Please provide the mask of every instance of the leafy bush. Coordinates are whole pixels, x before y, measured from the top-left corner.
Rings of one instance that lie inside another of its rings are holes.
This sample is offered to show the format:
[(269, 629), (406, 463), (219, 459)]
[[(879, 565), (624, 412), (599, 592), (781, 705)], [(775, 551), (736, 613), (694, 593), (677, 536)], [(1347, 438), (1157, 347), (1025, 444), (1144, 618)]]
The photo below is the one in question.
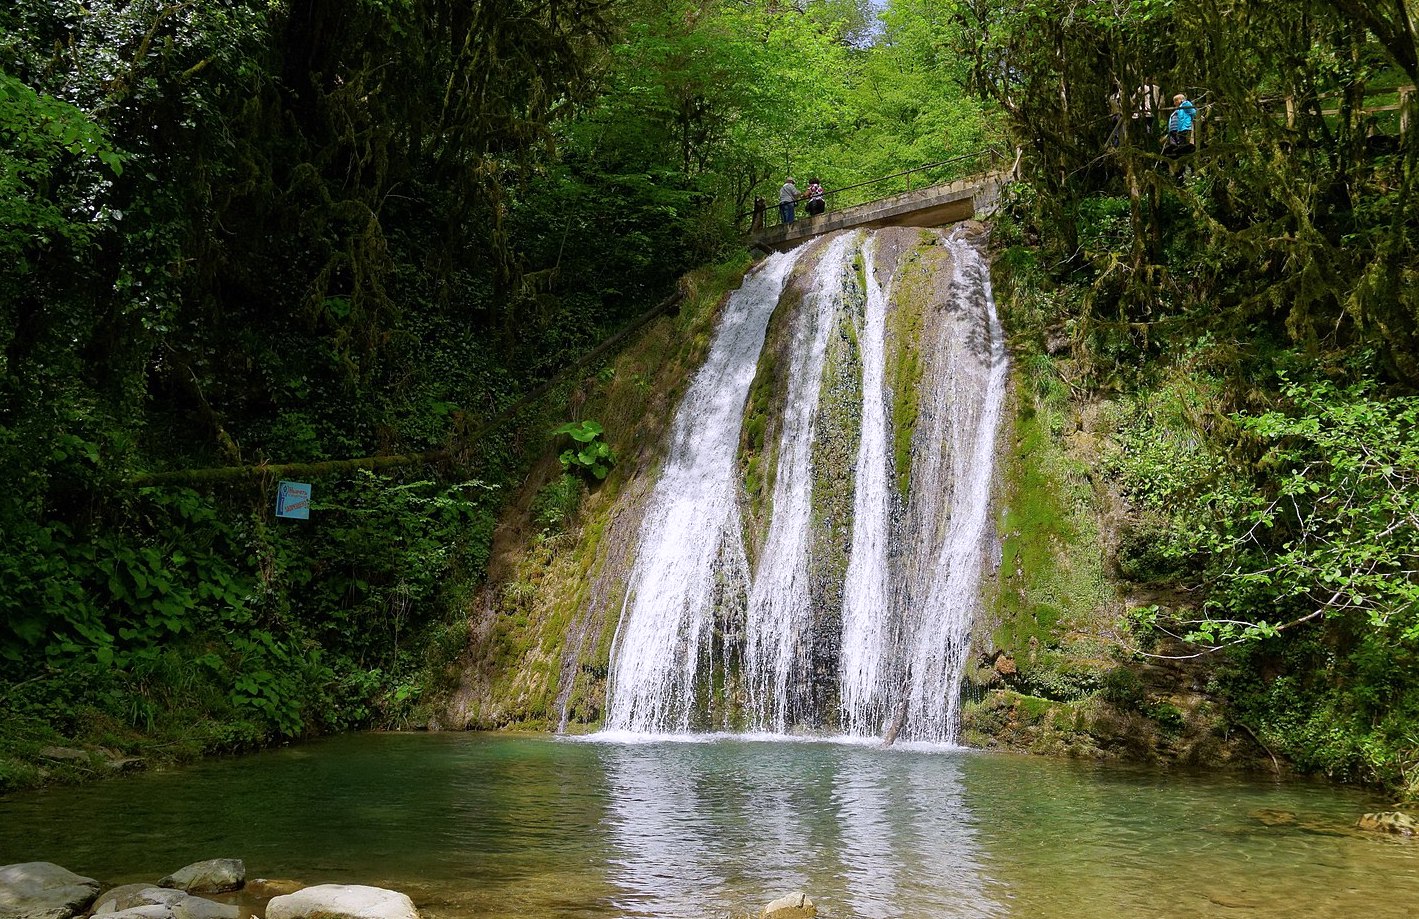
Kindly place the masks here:
[(563, 451), (559, 457), (564, 471), (588, 474), (598, 480), (604, 480), (615, 460), (613, 451), (603, 438), (603, 428), (598, 422), (590, 420), (565, 423), (553, 431), (554, 435), (568, 435), (577, 445)]

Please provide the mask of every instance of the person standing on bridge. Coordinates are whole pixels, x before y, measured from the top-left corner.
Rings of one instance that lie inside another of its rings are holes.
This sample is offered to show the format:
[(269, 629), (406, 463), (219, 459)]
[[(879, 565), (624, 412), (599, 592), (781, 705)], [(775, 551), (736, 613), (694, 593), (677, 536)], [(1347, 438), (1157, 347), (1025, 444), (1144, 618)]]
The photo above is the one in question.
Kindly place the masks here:
[(779, 194), (779, 203), (781, 223), (785, 225), (791, 225), (795, 220), (795, 204), (800, 197), (800, 193), (795, 184), (794, 179), (790, 176), (781, 188)]
[(826, 211), (825, 192), (817, 177), (813, 177), (810, 181), (806, 194), (808, 198), (806, 209), (809, 216), (818, 216)]

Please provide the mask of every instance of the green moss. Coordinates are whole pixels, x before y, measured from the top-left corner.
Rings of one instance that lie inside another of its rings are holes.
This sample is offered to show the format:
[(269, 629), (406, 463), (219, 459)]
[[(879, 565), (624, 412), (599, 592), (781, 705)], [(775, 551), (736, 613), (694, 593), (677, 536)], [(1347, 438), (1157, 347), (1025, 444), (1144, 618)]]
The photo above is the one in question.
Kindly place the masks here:
[(910, 488), (912, 444), (920, 411), (919, 395), (924, 369), (921, 352), (922, 327), (930, 300), (930, 273), (921, 265), (920, 253), (914, 252), (904, 258), (899, 271), (899, 279), (892, 306), (886, 317), (887, 345), (885, 380), (890, 393), (894, 467), (899, 493), (905, 498)]
[[(811, 583), (812, 607), (821, 612), (813, 634), (825, 636), (839, 635), (843, 587), (850, 558), (856, 460), (861, 434), (862, 391), (862, 362), (854, 327), (862, 321), (866, 290), (857, 283), (861, 272), (854, 271), (844, 274), (844, 304), (835, 317), (836, 325), (828, 340), (811, 456), (812, 485), (811, 500), (811, 550), (816, 574)], [(813, 667), (818, 673), (836, 673), (839, 649), (835, 640), (817, 641), (812, 649)], [(819, 699), (819, 710), (829, 710), (831, 700)]]

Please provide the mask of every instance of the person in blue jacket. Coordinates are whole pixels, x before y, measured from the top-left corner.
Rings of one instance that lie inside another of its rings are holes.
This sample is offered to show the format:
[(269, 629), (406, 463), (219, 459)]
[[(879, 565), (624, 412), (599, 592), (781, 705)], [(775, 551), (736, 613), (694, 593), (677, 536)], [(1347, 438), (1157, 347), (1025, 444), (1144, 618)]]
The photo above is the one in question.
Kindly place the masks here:
[(1196, 111), (1194, 104), (1183, 94), (1179, 93), (1173, 97), (1174, 109), (1169, 118), (1167, 139), (1165, 145), (1164, 154), (1174, 156), (1190, 152), (1195, 149), (1192, 138), (1192, 133)]

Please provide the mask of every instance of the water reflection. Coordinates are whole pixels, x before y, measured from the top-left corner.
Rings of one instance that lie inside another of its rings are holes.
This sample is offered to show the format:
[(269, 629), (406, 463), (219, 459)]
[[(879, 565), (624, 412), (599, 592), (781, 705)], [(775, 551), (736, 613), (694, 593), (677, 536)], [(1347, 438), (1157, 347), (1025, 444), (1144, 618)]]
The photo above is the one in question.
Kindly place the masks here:
[(1384, 803), (1328, 786), (1085, 765), (1027, 757), (734, 738), (695, 743), (592, 743), (475, 735), (365, 735), (81, 787), (0, 798), (0, 863), (48, 859), (107, 882), (150, 881), (200, 857), (240, 856), (254, 876), (291, 876), (309, 882), (370, 883), (407, 891), (427, 919), (615, 919), (619, 917), (715, 917), (755, 913), (771, 898), (795, 888), (809, 893), (831, 919), (1010, 917), (1049, 919), (1103, 916), (1379, 919), (1419, 917), (1419, 845), (1354, 832), (1355, 815)]
[(908, 905), (914, 915), (948, 918), (1002, 916), (993, 894), (962, 783), (958, 758), (969, 754), (920, 755), (850, 746), (792, 744), (779, 746), (723, 739), (713, 744), (669, 743), (603, 747), (609, 797), (607, 815), (617, 907), (633, 916), (701, 917), (723, 911), (728, 896), (734, 909), (748, 913), (781, 893), (804, 889), (835, 914), (875, 919), (901, 916)]

